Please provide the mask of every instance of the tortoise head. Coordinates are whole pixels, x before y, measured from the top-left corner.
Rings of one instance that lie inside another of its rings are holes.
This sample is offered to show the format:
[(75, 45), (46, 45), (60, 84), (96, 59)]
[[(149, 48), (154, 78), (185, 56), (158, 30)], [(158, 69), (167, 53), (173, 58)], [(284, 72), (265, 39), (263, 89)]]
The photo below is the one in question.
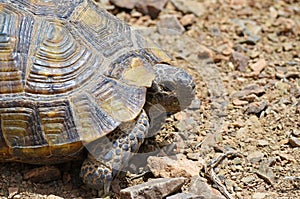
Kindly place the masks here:
[(147, 112), (148, 110), (154, 107), (167, 114), (173, 114), (182, 110), (189, 106), (195, 95), (194, 88), (195, 90), (195, 85), (193, 80), (191, 76), (186, 72), (183, 69), (174, 67), (167, 64), (156, 64), (154, 67), (155, 73), (156, 75), (151, 87), (147, 90), (146, 108)]

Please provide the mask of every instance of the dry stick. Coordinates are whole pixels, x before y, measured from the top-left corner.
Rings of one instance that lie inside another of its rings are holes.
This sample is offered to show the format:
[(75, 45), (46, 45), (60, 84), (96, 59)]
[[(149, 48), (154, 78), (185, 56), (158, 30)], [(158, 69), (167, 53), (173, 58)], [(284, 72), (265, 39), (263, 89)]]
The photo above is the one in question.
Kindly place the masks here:
[(209, 164), (205, 167), (205, 173), (209, 179), (215, 183), (219, 191), (228, 199), (234, 199), (234, 197), (228, 192), (226, 188), (222, 183), (220, 179), (219, 179), (214, 171), (214, 168), (218, 166), (224, 159), (230, 156), (237, 156), (242, 157), (244, 156), (240, 153), (235, 151), (229, 151), (224, 154), (223, 154), (216, 158)]

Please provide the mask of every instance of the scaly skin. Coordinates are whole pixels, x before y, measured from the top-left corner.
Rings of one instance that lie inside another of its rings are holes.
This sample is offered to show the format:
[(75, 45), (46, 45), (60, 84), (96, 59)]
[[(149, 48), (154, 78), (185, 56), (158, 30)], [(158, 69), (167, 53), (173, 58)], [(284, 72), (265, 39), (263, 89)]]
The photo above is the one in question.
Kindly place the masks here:
[(152, 131), (157, 130), (163, 121), (162, 115), (173, 114), (189, 106), (194, 97), (194, 88), (195, 86), (192, 77), (182, 69), (163, 64), (158, 64), (154, 66), (156, 73), (156, 77), (151, 88), (148, 89), (145, 107), (146, 113), (144, 109), (136, 120), (129, 122), (123, 123), (114, 131), (107, 136), (86, 145), (86, 146), (90, 153), (88, 157), (82, 166), (81, 173), (84, 183), (85, 183), (92, 188), (102, 191), (100, 195), (108, 195), (111, 181), (116, 177), (120, 170), (127, 166), (130, 159), (148, 135), (149, 125), (150, 122), (147, 114), (150, 115), (150, 119), (153, 126)]

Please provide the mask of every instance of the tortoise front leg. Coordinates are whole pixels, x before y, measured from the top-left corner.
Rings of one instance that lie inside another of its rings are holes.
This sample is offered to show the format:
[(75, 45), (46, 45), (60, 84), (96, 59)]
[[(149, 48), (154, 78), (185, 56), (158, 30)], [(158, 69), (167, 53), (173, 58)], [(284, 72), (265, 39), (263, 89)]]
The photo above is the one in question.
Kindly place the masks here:
[(109, 192), (111, 181), (116, 177), (119, 172), (127, 166), (130, 159), (133, 155), (139, 148), (141, 144), (146, 136), (148, 132), (149, 125), (149, 121), (147, 115), (143, 109), (141, 113), (136, 120), (129, 122), (123, 123), (115, 130), (111, 133), (104, 137), (87, 144), (86, 147), (89, 152), (88, 158), (84, 162), (81, 169), (80, 175), (82, 178), (84, 183), (90, 187), (99, 190), (101, 194), (103, 190), (106, 196)]

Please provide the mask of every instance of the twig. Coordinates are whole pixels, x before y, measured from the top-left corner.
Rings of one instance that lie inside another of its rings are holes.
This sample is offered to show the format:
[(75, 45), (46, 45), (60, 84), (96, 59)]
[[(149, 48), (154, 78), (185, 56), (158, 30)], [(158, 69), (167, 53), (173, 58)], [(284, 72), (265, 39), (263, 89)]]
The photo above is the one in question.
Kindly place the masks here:
[(220, 179), (219, 179), (214, 171), (214, 168), (218, 166), (224, 159), (229, 157), (230, 156), (236, 156), (243, 157), (243, 155), (238, 152), (234, 151), (229, 151), (224, 154), (223, 154), (216, 158), (209, 164), (205, 167), (205, 173), (208, 178), (213, 182), (215, 183), (219, 191), (228, 199), (234, 199), (234, 197), (230, 194), (226, 188), (227, 187), (223, 185)]

